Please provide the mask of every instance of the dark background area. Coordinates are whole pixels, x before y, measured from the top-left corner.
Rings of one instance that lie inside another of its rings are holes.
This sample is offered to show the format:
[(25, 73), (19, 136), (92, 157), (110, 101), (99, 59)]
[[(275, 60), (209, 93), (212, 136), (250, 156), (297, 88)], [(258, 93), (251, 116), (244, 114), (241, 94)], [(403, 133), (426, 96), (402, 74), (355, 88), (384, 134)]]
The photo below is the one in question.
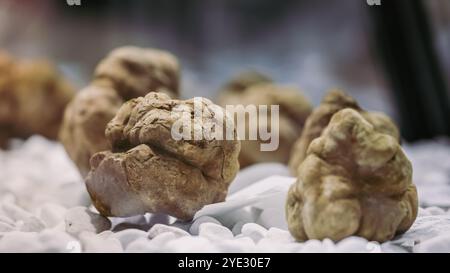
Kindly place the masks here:
[(267, 0), (191, 0), (187, 1), (163, 0), (130, 0), (81, 0), (81, 6), (70, 6), (64, 1), (0, 0), (0, 47), (24, 58), (44, 56), (54, 60), (79, 88), (87, 83), (97, 62), (115, 47), (129, 44), (167, 49), (178, 56), (182, 65), (182, 93), (184, 97), (203, 96), (214, 99), (220, 86), (232, 76), (247, 69), (255, 69), (266, 73), (279, 82), (298, 86), (316, 105), (328, 89), (336, 87), (344, 89), (358, 100), (367, 109), (386, 112), (400, 124), (403, 137), (410, 141), (450, 134), (449, 109), (450, 63), (450, 0), (381, 0), (381, 6), (369, 6), (365, 0), (324, 0), (316, 1), (294, 0), (277, 1)]

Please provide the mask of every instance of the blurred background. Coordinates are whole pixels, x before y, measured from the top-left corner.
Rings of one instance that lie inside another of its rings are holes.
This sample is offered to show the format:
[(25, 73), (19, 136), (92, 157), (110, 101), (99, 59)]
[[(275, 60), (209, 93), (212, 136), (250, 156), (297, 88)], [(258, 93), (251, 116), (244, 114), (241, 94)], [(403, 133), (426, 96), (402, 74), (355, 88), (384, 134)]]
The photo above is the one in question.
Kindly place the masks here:
[(124, 45), (133, 45), (166, 49), (178, 56), (182, 65), (182, 97), (203, 96), (214, 99), (218, 90), (230, 77), (249, 69), (258, 70), (271, 76), (276, 82), (297, 85), (316, 106), (328, 89), (336, 87), (345, 90), (357, 99), (364, 108), (385, 112), (400, 124), (403, 137), (411, 141), (450, 134), (449, 88), (450, 84), (450, 0), (380, 0), (381, 5), (369, 5), (367, 0), (240, 0), (184, 0), (129, 0), (80, 0), (80, 5), (70, 5), (64, 0), (0, 0), (0, 47), (19, 57), (28, 58), (45, 57), (55, 62), (78, 89), (87, 84), (96, 64), (113, 48)]

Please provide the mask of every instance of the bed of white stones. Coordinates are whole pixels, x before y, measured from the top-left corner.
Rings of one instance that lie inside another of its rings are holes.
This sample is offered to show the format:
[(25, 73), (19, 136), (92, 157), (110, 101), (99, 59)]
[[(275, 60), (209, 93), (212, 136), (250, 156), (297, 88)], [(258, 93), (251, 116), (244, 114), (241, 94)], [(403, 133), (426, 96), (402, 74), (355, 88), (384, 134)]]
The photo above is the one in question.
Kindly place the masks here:
[(284, 203), (287, 187), (296, 180), (290, 177), (285, 166), (278, 164), (261, 164), (242, 170), (232, 185), (226, 202), (208, 206), (197, 213), (193, 221), (189, 223), (178, 222), (163, 215), (145, 215), (128, 218), (106, 218), (99, 216), (91, 206), (82, 181), (60, 144), (35, 136), (24, 142), (17, 141), (13, 143), (13, 150), (0, 151), (0, 252), (376, 252), (450, 252), (450, 163), (450, 140), (443, 139), (404, 146), (405, 150), (414, 165), (414, 180), (418, 188), (421, 207), (417, 220), (409, 231), (391, 241), (381, 244), (356, 237), (351, 237), (334, 244), (331, 240), (312, 240), (302, 243), (296, 243), (287, 230), (284, 218)]

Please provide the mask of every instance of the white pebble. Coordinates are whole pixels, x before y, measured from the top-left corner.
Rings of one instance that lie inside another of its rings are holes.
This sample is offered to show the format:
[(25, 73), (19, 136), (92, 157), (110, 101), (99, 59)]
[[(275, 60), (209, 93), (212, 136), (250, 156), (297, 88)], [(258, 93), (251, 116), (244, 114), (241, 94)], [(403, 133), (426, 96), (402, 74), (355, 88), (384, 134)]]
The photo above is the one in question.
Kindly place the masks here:
[(435, 237), (427, 240), (421, 243), (420, 243), (413, 248), (413, 252), (422, 253), (449, 253), (450, 251), (450, 235), (443, 235), (441, 236)]
[(15, 221), (25, 221), (32, 216), (34, 216), (29, 212), (28, 212), (16, 205), (12, 203), (8, 202), (3, 202), (1, 207), (4, 212), (6, 215), (8, 217)]
[(85, 207), (75, 207), (69, 210), (68, 210), (65, 216), (65, 220), (66, 230), (68, 233), (76, 236), (83, 232), (99, 233), (103, 231), (107, 230), (111, 228), (111, 223), (108, 218), (101, 216), (103, 215), (96, 214), (90, 211)]
[(4, 215), (14, 221), (16, 226), (18, 230), (25, 232), (37, 232), (45, 229), (45, 224), (38, 218), (29, 212), (12, 203), (7, 202), (3, 202), (1, 208), (6, 215)]
[(227, 228), (221, 225), (215, 224), (216, 223), (206, 222), (208, 223), (204, 223), (200, 224), (199, 229), (199, 236), (206, 238), (214, 242), (215, 241), (227, 239), (231, 239), (234, 237), (232, 232)]
[(261, 213), (261, 210), (251, 207), (245, 207), (247, 208), (236, 209), (230, 212), (220, 215), (216, 215), (217, 219), (222, 225), (231, 229), (238, 222), (244, 222), (246, 223), (255, 222)]
[(128, 244), (125, 250), (125, 252), (132, 253), (150, 253), (157, 252), (159, 248), (155, 248), (150, 242), (152, 242), (147, 238), (139, 238), (133, 241)]
[(167, 242), (163, 249), (164, 252), (188, 253), (196, 253), (200, 252), (203, 253), (218, 252), (217, 248), (207, 239), (203, 237), (193, 236), (188, 236), (190, 237), (185, 236), (185, 237), (178, 238), (174, 240)]
[(438, 207), (434, 206), (430, 207), (429, 207), (425, 209), (426, 211), (430, 213), (430, 215), (438, 215), (445, 214), (445, 210), (442, 209)]
[(115, 238), (110, 237), (108, 238), (104, 238), (95, 234), (88, 232), (83, 232), (79, 234), (79, 238), (82, 244), (84, 252), (93, 253), (118, 253), (123, 252), (122, 246), (119, 240)]
[(295, 242), (295, 240), (289, 232), (285, 230), (272, 227), (274, 228), (270, 228), (267, 232), (265, 238), (270, 240), (282, 243), (290, 243)]
[(361, 237), (352, 236), (344, 239), (338, 242), (336, 246), (336, 251), (339, 252), (349, 253), (362, 252), (369, 252), (373, 249), (369, 249), (370, 245), (368, 245), (369, 242), (365, 239)]
[[(269, 252), (278, 253), (280, 248), (280, 244), (271, 240), (266, 238), (261, 238), (256, 245), (259, 253), (260, 252), (266, 253)], [(248, 237), (245, 238), (248, 238), (253, 241), (253, 240)]]
[(167, 243), (172, 241), (176, 239), (177, 238), (175, 234), (171, 232), (165, 232), (160, 234), (151, 240), (147, 238), (140, 238), (132, 242), (127, 246), (126, 251), (127, 252), (143, 252), (147, 253), (164, 252), (164, 247)]
[(382, 244), (381, 245), (381, 252), (386, 253), (409, 253), (406, 249), (402, 247), (397, 245), (390, 242), (386, 242)]
[(14, 225), (14, 221), (8, 217), (7, 217), (4, 215), (0, 215), (0, 223), (5, 223), (10, 225)]
[(64, 217), (67, 211), (68, 210), (64, 207), (60, 205), (52, 203), (47, 203), (40, 208), (38, 215), (40, 219), (44, 222), (47, 227), (53, 227), (64, 221)]
[(373, 241), (371, 241), (367, 243), (366, 250), (367, 253), (382, 253), (383, 251), (381, 246), (379, 242)]
[(202, 216), (196, 219), (195, 219), (191, 226), (190, 225), (189, 232), (193, 235), (199, 235), (199, 228), (201, 224), (206, 223), (213, 223), (218, 225), (222, 225), (221, 224), (219, 221), (212, 217), (208, 216)]
[(280, 211), (280, 209), (270, 208), (266, 208), (268, 209), (264, 209), (259, 217), (256, 222), (257, 223), (262, 226), (266, 228), (274, 227), (282, 229), (287, 229), (287, 224), (285, 216), (284, 211)]
[(336, 246), (332, 240), (328, 238), (327, 238), (322, 241), (322, 245), (326, 250), (326, 252), (336, 252)]
[(0, 222), (0, 232), (9, 232), (15, 229), (14, 226), (8, 223), (2, 222)]
[(37, 233), (33, 232), (29, 232), (11, 231), (13, 232), (8, 232), (4, 234), (4, 235), (0, 240), (0, 252), (27, 253), (27, 252), (31, 253), (42, 252), (44, 248), (41, 242), (39, 241)]
[(113, 235), (116, 238), (120, 241), (123, 247), (124, 248), (125, 248), (131, 243), (136, 240), (140, 238), (147, 238), (147, 232), (141, 230), (135, 229), (127, 229), (129, 230), (125, 230), (117, 232)]
[(114, 232), (113, 232), (109, 230), (105, 230), (105, 231), (99, 233), (96, 235), (100, 238), (104, 238), (105, 239), (109, 238), (114, 235)]
[(68, 248), (68, 245), (76, 239), (69, 235), (65, 232), (49, 230), (46, 230), (39, 233), (39, 240), (42, 244), (43, 248), (43, 252), (55, 253), (68, 252), (72, 249)]
[(314, 240), (309, 240), (302, 244), (302, 246), (299, 250), (299, 252), (304, 253), (324, 253), (328, 252), (328, 251), (325, 246), (323, 246), (321, 241), (313, 239)]
[(256, 252), (256, 248), (255, 244), (251, 238), (247, 237), (240, 237), (242, 238), (237, 238), (225, 240), (220, 240), (214, 243), (219, 252), (229, 253)]
[(450, 228), (450, 216), (445, 214), (446, 215), (434, 215), (422, 217), (418, 217), (415, 221), (411, 228), (406, 232), (400, 236), (395, 237), (392, 242), (396, 244), (411, 250), (413, 246), (421, 242), (424, 242), (432, 238), (447, 235)]
[(46, 226), (45, 225), (40, 219), (35, 216), (31, 216), (24, 220), (20, 220), (16, 222), (16, 225), (20, 231), (27, 232), (38, 232), (44, 230)]
[(258, 242), (256, 246), (257, 250), (256, 252), (273, 253), (289, 253), (296, 252), (300, 251), (301, 247), (302, 246), (298, 243), (290, 242), (291, 243), (281, 242), (275, 241), (266, 237), (267, 238), (263, 238)]
[(431, 216), (431, 213), (428, 211), (420, 207), (419, 206), (417, 217), (430, 216)]
[[(177, 237), (177, 236), (175, 233), (171, 232), (165, 232), (159, 234), (150, 241), (153, 246), (156, 247), (162, 248), (168, 242), (181, 237)], [(185, 237), (184, 235), (183, 237)]]
[(232, 233), (236, 236), (240, 234), (241, 234), (242, 228), (247, 222), (242, 221), (238, 221), (233, 227), (232, 229)]
[(248, 223), (243, 226), (241, 231), (243, 235), (249, 237), (256, 243), (267, 235), (267, 230), (263, 227), (257, 224), (253, 223)]
[(255, 164), (245, 168), (240, 171), (237, 175), (233, 182), (230, 186), (229, 191), (230, 194), (234, 193), (251, 185), (252, 184), (270, 176), (273, 175), (289, 176), (290, 172), (286, 165), (279, 163), (258, 163), (260, 164)]
[(152, 239), (163, 233), (170, 232), (168, 233), (173, 233), (175, 236), (176, 237), (190, 236), (190, 234), (182, 229), (166, 225), (160, 224), (155, 224), (148, 232), (148, 236), (151, 240)]
[(65, 222), (64, 221), (55, 226), (51, 228), (49, 228), (49, 230), (58, 231), (66, 232)]

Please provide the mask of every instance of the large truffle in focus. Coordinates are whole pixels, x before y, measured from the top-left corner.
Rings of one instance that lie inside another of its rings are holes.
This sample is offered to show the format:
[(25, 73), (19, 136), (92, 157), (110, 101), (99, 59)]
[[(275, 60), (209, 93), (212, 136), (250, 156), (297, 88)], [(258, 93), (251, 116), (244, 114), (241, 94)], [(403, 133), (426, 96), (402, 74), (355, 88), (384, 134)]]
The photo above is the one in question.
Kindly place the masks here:
[(27, 61), (16, 60), (7, 54), (0, 52), (0, 146), (5, 146), (9, 138), (26, 138), (34, 134), (39, 134), (51, 139), (56, 139), (65, 107), (74, 95), (74, 90), (62, 76), (53, 64), (43, 60)]
[[(95, 154), (91, 160), (91, 170), (86, 179), (87, 188), (94, 205), (103, 216), (128, 216), (147, 213), (165, 213), (184, 220), (192, 219), (196, 211), (208, 204), (224, 201), (230, 184), (239, 169), (238, 157), (240, 145), (232, 119), (226, 115), (223, 109), (206, 99), (197, 98), (184, 101), (172, 99), (165, 94), (151, 92), (143, 98), (132, 99), (123, 105), (114, 118), (107, 126), (106, 135), (111, 144), (112, 150)], [(193, 130), (188, 134), (192, 139), (174, 138), (172, 126), (183, 120)], [(232, 140), (223, 140), (213, 137), (206, 128), (219, 128), (232, 133)], [(203, 138), (194, 139), (194, 132), (204, 132)], [(200, 108), (194, 108), (196, 99)]]
[(305, 158), (309, 144), (316, 138), (320, 136), (324, 129), (328, 124), (333, 115), (337, 112), (345, 108), (350, 108), (357, 111), (370, 123), (374, 126), (376, 130), (382, 133), (389, 134), (399, 141), (400, 141), (400, 135), (398, 129), (391, 119), (383, 113), (375, 112), (368, 112), (362, 109), (354, 99), (342, 91), (334, 90), (325, 95), (320, 105), (314, 109), (307, 119), (303, 130), (299, 138), (296, 140), (289, 159), (289, 166), (293, 175), (297, 175), (299, 166)]
[[(246, 138), (242, 137), (242, 146), (239, 160), (242, 167), (261, 162), (278, 162), (287, 163), (293, 145), (300, 135), (307, 117), (312, 110), (312, 106), (306, 98), (300, 91), (293, 87), (276, 85), (267, 76), (254, 72), (246, 72), (230, 81), (221, 91), (218, 101), (221, 106), (225, 107), (228, 105), (241, 105), (246, 107), (254, 104), (257, 108), (261, 105), (267, 105), (269, 112), (267, 119), (267, 126), (263, 124), (258, 123), (259, 115), (247, 116), (245, 120), (245, 132)], [(279, 105), (279, 118), (277, 124), (279, 131), (279, 147), (273, 151), (261, 151), (261, 144), (269, 141), (262, 141), (260, 137), (256, 140), (249, 140), (250, 123), (258, 124), (258, 129), (262, 129), (268, 133), (277, 128), (271, 124), (271, 114), (270, 109), (271, 105)], [(238, 109), (236, 113), (245, 112), (246, 109)]]
[(65, 111), (63, 125), (60, 131), (60, 139), (71, 159), (75, 162), (82, 176), (86, 175), (90, 169), (89, 160), (93, 154), (111, 148), (105, 137), (105, 129), (108, 122), (112, 119), (119, 108), (124, 102), (131, 98), (142, 96), (151, 91), (164, 92), (173, 97), (178, 97), (179, 73), (179, 66), (175, 56), (165, 51), (153, 49), (144, 49), (130, 46), (126, 46), (112, 51), (105, 59), (100, 62), (95, 71), (93, 80), (89, 86), (80, 91), (70, 103)]
[(412, 182), (412, 166), (398, 143), (398, 139), (388, 134), (381, 132), (358, 112), (349, 107), (334, 114), (328, 125), (320, 137), (313, 140), (309, 146), (306, 158), (299, 167), (298, 181), (289, 189), (286, 208), (287, 221), (290, 232), (298, 241), (329, 238), (335, 241), (354, 235), (381, 242), (391, 239), (397, 234), (405, 232), (413, 223), (417, 215), (418, 205), (416, 188)]

